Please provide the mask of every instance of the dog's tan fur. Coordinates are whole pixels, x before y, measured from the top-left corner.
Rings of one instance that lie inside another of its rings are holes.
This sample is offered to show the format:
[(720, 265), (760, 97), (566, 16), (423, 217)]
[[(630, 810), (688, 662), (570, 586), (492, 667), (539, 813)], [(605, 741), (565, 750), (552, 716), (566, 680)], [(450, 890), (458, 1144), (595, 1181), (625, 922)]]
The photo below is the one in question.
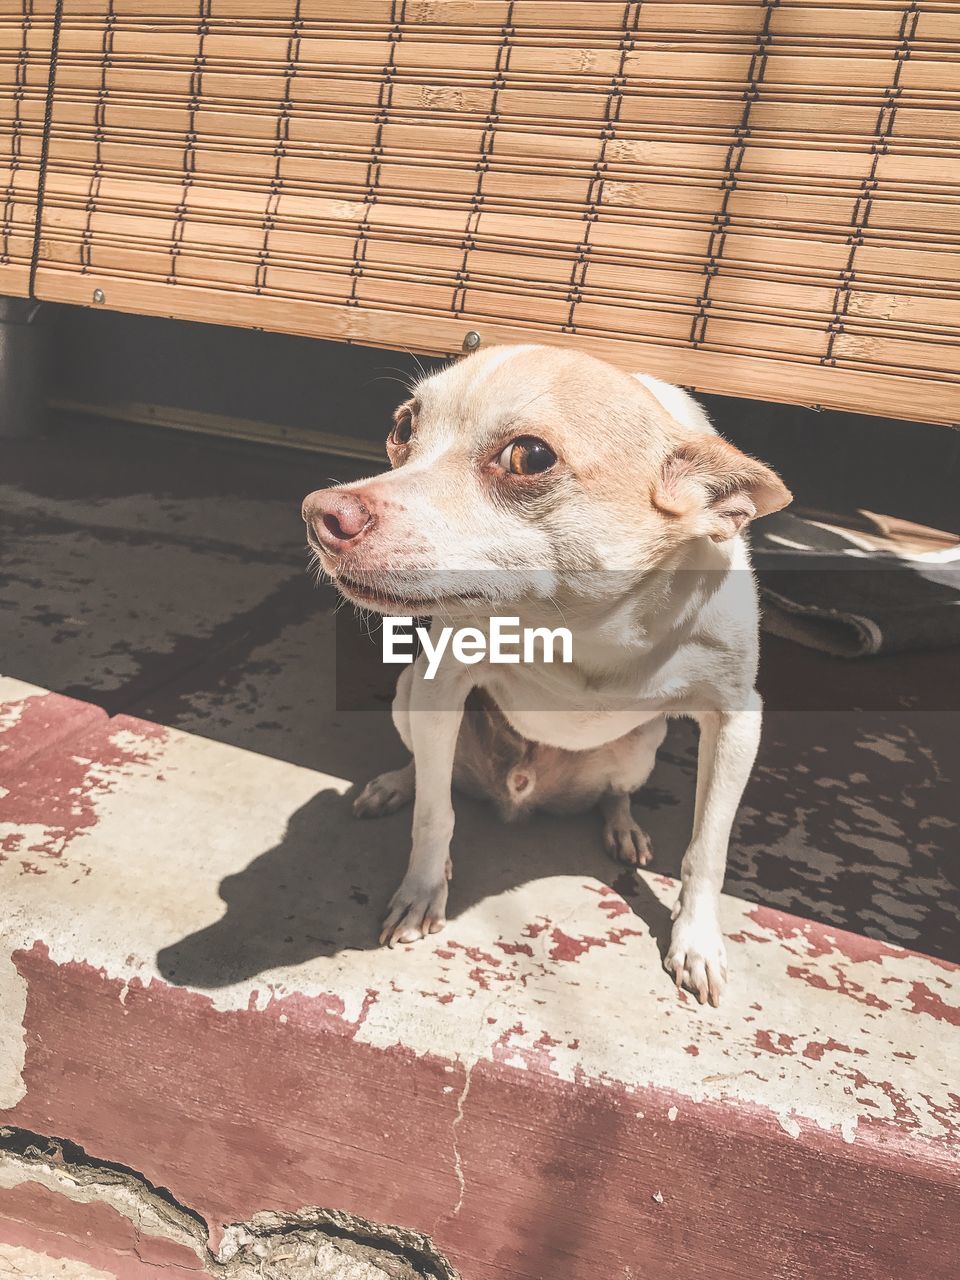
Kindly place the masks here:
[[(424, 681), (422, 661), (403, 671), (394, 705), (394, 721), (413, 758), (409, 766), (371, 782), (355, 803), (361, 816), (388, 812), (414, 799), (413, 846), (408, 872), (391, 903), (381, 940), (411, 941), (443, 927), (453, 827), (451, 785), (492, 798), (505, 819), (541, 808), (569, 810), (600, 806), (608, 851), (636, 865), (650, 860), (647, 840), (630, 813), (630, 795), (647, 780), (670, 715), (694, 716), (701, 730), (694, 831), (685, 859), (666, 968), (704, 1000), (718, 1001), (727, 973), (717, 909), (732, 821), (757, 750), (761, 706), (754, 690), (758, 636), (756, 593), (741, 528), (750, 520), (785, 506), (791, 496), (773, 471), (716, 436), (700, 406), (681, 390), (566, 349), (525, 346), (491, 348), (420, 381), (388, 444), (393, 471), (365, 481), (313, 493), (304, 502), (304, 515), (319, 562), (349, 599), (385, 613), (419, 613), (484, 629), (493, 614), (512, 614), (529, 626), (567, 625), (575, 636), (573, 665), (466, 666), (444, 659), (434, 681)], [(514, 475), (502, 466), (503, 449), (524, 436), (546, 442), (557, 463), (540, 475)]]

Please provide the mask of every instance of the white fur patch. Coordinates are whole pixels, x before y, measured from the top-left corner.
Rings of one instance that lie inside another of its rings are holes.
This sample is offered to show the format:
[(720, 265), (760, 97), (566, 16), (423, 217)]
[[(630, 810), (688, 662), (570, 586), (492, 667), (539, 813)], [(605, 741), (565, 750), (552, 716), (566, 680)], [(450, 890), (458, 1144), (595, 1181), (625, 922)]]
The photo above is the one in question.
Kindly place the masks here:
[(635, 373), (633, 377), (645, 386), (676, 421), (692, 430), (715, 434), (715, 430), (703, 407), (685, 390), (672, 384), (667, 383), (649, 374)]

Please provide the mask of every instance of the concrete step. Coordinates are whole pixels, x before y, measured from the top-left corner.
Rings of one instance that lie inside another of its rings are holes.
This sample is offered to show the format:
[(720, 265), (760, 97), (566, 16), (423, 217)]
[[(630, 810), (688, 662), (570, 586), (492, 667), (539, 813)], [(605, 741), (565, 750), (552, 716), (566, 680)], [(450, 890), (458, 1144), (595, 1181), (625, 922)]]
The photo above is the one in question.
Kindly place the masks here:
[[(503, 828), (483, 806), (459, 804), (451, 917), (443, 935), (389, 952), (376, 947), (377, 921), (405, 863), (408, 816), (355, 823), (345, 797), (359, 777), (361, 734), (346, 737), (342, 769), (324, 772), (91, 706), (12, 680), (0, 680), (0, 893), (0, 1241), (0, 1274), (53, 1274), (95, 1280), (190, 1270), (203, 1274), (317, 1274), (334, 1239), (347, 1275), (449, 1275), (448, 1263), (470, 1280), (623, 1278), (952, 1276), (958, 1219), (960, 984), (953, 964), (729, 896), (722, 903), (732, 982), (718, 1011), (671, 988), (659, 961), (677, 883), (663, 874), (596, 874), (596, 834), (588, 820)], [(316, 1272), (294, 1271), (301, 1248), (317, 1252)]]

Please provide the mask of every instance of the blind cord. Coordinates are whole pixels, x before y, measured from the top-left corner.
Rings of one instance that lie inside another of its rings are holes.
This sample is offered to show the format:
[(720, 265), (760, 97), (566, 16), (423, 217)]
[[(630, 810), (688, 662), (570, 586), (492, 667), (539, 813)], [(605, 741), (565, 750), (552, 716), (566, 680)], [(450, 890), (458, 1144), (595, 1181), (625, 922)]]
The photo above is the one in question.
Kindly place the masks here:
[(36, 197), (36, 211), (29, 279), (29, 298), (36, 299), (35, 286), (39, 263), (44, 202), (54, 100), (54, 92), (64, 0), (56, 0), (54, 9), (48, 80), (43, 126)]

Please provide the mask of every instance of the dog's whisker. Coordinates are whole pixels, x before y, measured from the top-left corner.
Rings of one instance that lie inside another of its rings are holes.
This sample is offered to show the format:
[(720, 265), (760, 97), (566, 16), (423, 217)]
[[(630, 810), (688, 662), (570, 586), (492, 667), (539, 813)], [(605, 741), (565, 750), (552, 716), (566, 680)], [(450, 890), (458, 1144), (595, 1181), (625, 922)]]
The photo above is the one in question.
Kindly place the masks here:
[(366, 380), (365, 385), (366, 387), (378, 382), (387, 382), (396, 384), (402, 387), (409, 397), (412, 393), (412, 388), (408, 382), (400, 378), (388, 375), (377, 375)]
[(378, 366), (387, 374), (393, 374), (398, 375), (397, 380), (401, 382), (407, 389), (408, 393), (412, 393), (413, 383), (413, 377), (411, 371), (394, 366)]
[(417, 367), (421, 380), (425, 379), (428, 375), (422, 362), (413, 350), (406, 349)]

